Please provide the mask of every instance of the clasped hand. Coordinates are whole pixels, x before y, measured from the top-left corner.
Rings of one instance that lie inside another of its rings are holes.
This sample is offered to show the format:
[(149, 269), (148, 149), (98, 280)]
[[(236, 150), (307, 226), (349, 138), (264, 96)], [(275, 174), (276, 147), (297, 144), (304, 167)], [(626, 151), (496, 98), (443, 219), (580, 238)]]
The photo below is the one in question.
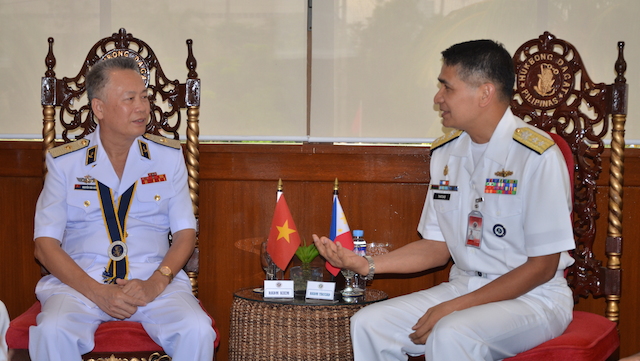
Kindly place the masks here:
[(136, 312), (138, 307), (145, 306), (156, 298), (162, 291), (161, 287), (157, 283), (150, 280), (145, 281), (137, 279), (129, 280), (117, 279), (115, 285), (101, 285), (94, 301), (104, 312), (117, 319), (125, 319), (130, 317)]

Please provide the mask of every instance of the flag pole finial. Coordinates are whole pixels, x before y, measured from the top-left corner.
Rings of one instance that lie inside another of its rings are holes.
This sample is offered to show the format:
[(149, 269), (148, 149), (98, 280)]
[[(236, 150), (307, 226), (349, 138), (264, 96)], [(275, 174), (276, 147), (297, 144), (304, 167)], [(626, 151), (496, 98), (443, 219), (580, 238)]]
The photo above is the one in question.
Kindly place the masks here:
[(334, 191), (338, 191), (339, 187), (338, 183), (338, 179), (336, 178), (335, 177), (334, 186)]
[(283, 189), (283, 185), (281, 177), (278, 182), (277, 191), (282, 191)]

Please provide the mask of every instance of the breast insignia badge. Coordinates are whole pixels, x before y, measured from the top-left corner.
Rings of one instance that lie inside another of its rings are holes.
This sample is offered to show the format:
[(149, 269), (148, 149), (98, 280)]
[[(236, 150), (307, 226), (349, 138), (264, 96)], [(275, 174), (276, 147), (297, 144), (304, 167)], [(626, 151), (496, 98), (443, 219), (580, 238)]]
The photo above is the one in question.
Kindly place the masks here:
[(503, 169), (500, 171), (495, 172), (495, 174), (496, 176), (505, 178), (513, 174), (513, 172), (511, 171), (505, 170)]
[(98, 188), (97, 187), (95, 183), (95, 178), (89, 175), (85, 175), (84, 177), (76, 177), (77, 181), (81, 183), (82, 184), (74, 184), (74, 190), (87, 190), (94, 191)]

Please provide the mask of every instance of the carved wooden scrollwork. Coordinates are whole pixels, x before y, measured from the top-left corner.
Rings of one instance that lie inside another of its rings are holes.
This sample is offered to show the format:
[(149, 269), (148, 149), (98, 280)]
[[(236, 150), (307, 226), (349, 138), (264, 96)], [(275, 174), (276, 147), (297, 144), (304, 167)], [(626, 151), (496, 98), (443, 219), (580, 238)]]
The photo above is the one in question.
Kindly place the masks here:
[[(195, 68), (197, 64), (192, 52), (192, 41), (187, 39), (187, 49), (188, 53), (187, 64), (189, 77), (185, 83), (181, 83), (177, 80), (171, 80), (167, 78), (153, 50), (143, 41), (134, 37), (123, 28), (109, 37), (102, 39), (91, 48), (84, 61), (81, 69), (75, 77), (58, 79), (53, 69), (57, 63), (53, 52), (53, 38), (49, 38), (49, 51), (45, 60), (47, 70), (42, 81), (42, 104), (60, 107), (58, 119), (63, 127), (62, 139), (66, 142), (83, 137), (95, 130), (96, 124), (89, 104), (73, 104), (80, 101), (85, 92), (84, 77), (91, 66), (104, 57), (119, 56), (133, 57), (140, 61), (143, 77), (147, 77), (150, 92), (151, 112), (150, 120), (146, 132), (161, 135), (168, 135), (178, 140), (178, 132), (183, 116), (179, 110), (187, 105), (199, 106), (200, 94), (200, 81)], [(55, 138), (55, 132), (44, 136), (50, 139)]]
[[(546, 32), (538, 38), (525, 43), (513, 54), (516, 76), (516, 90), (512, 105), (513, 113), (531, 124), (546, 131), (552, 131), (563, 137), (571, 147), (575, 162), (574, 211), (574, 232), (576, 248), (573, 254), (576, 261), (568, 272), (568, 280), (574, 292), (575, 301), (590, 294), (597, 297), (612, 293), (619, 295), (619, 282), (616, 291), (609, 280), (614, 281), (619, 275), (619, 248), (611, 238), (621, 237), (621, 227), (620, 218), (622, 202), (621, 197), (622, 171), (624, 140), (623, 134), (624, 128), (616, 118), (626, 117), (626, 87), (624, 73), (626, 66), (622, 53), (623, 45), (619, 45), (619, 57), (615, 66), (617, 77), (614, 84), (594, 83), (590, 78), (576, 49), (569, 43)], [(609, 261), (606, 269), (594, 256), (593, 247), (596, 235), (596, 221), (600, 215), (596, 205), (596, 182), (602, 170), (602, 157), (605, 147), (604, 138), (613, 127), (612, 137), (611, 198), (609, 214), (610, 224), (607, 243)]]
[(158, 353), (157, 352), (150, 355), (148, 359), (146, 358), (141, 358), (133, 357), (129, 359), (125, 358), (119, 358), (112, 354), (110, 357), (104, 358), (101, 357), (96, 359), (92, 358), (85, 361), (172, 361), (171, 357), (167, 355)]

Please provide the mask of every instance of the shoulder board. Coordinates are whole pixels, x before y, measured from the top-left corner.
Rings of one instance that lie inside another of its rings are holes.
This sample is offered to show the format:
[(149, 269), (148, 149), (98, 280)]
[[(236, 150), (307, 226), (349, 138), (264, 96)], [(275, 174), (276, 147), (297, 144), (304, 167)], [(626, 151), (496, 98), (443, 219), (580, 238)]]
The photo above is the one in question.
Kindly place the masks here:
[(89, 141), (85, 139), (82, 139), (71, 142), (49, 149), (49, 153), (55, 158), (85, 148), (89, 145)]
[(455, 130), (438, 138), (433, 142), (431, 146), (431, 150), (432, 152), (436, 149), (444, 145), (460, 136), (463, 132), (462, 130)]
[(544, 153), (548, 149), (556, 143), (552, 139), (548, 138), (536, 131), (530, 128), (523, 127), (515, 130), (513, 134), (513, 139), (528, 148), (540, 154)]
[(171, 139), (161, 136), (148, 133), (145, 133), (143, 137), (155, 143), (177, 149), (180, 149), (181, 145), (179, 140)]

